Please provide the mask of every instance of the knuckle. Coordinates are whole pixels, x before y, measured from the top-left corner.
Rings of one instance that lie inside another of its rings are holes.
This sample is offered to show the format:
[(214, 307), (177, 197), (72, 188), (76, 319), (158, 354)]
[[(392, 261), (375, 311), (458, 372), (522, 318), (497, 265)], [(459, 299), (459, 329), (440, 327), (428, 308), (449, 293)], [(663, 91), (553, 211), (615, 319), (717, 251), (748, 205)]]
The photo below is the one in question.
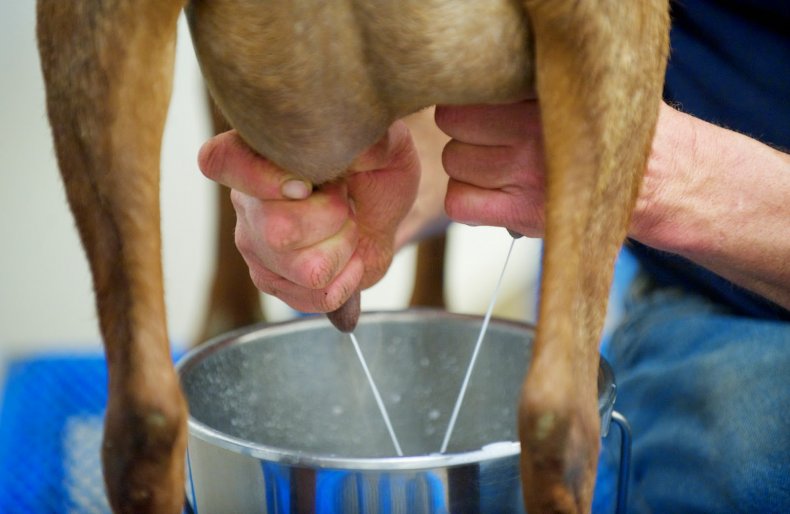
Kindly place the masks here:
[(302, 228), (300, 218), (294, 213), (286, 212), (276, 209), (264, 209), (260, 210), (254, 224), (261, 243), (265, 248), (276, 253), (283, 253), (294, 249), (302, 239)]
[(307, 286), (312, 289), (321, 289), (327, 287), (331, 282), (334, 277), (337, 266), (333, 259), (329, 258), (324, 258), (322, 259), (317, 259), (309, 269), (307, 279)]
[(300, 240), (296, 226), (289, 220), (282, 220), (275, 224), (271, 224), (264, 229), (261, 233), (262, 242), (264, 246), (270, 249), (276, 253), (283, 253), (293, 248), (296, 243)]
[(317, 248), (304, 251), (297, 255), (293, 261), (293, 267), (296, 274), (295, 281), (304, 287), (313, 290), (319, 290), (327, 288), (337, 276), (340, 268), (341, 256), (338, 249), (327, 250)]

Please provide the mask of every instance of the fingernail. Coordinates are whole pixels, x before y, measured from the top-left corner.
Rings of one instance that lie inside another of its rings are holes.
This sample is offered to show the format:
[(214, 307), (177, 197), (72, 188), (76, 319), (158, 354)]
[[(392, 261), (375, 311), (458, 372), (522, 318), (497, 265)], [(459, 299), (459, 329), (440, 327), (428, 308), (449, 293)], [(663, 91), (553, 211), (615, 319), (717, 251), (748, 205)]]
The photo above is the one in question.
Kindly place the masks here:
[(288, 199), (299, 200), (307, 198), (311, 193), (312, 188), (310, 184), (304, 181), (296, 179), (291, 179), (282, 184), (281, 191), (282, 195)]

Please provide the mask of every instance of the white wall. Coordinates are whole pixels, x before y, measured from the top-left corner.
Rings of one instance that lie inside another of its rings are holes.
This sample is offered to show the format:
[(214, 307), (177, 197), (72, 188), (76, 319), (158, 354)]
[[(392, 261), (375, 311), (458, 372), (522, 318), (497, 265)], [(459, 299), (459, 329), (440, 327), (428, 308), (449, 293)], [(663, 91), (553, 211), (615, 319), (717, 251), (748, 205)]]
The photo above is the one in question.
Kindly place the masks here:
[[(99, 341), (88, 270), (64, 196), (57, 170), (45, 112), (43, 85), (35, 46), (34, 23), (35, 1), (2, 0), (0, 20), (0, 167), (0, 293), (0, 355), (40, 349), (99, 349)], [(199, 323), (210, 266), (214, 210), (212, 190), (196, 167), (196, 153), (209, 132), (199, 74), (184, 23), (180, 30), (174, 92), (165, 136), (162, 163), (162, 213), (167, 304), (171, 339), (182, 342), (193, 336)], [(449, 277), (450, 309), (459, 311), (482, 312), (486, 307), (510, 240), (503, 229), (456, 227), (451, 232)], [(536, 243), (521, 239), (518, 244), (501, 297), (508, 316), (531, 316), (531, 293), (525, 291), (534, 279)], [(401, 308), (410, 292), (413, 252), (405, 251), (383, 282), (362, 296), (364, 309)], [(281, 306), (280, 316), (288, 314)]]

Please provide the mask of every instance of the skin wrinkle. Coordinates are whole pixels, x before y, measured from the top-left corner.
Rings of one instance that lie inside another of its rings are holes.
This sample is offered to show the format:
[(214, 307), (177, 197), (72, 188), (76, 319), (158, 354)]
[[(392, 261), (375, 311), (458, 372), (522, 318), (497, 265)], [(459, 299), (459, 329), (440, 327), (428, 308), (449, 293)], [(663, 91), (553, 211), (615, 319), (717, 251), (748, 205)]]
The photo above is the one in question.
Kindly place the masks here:
[(302, 278), (295, 280), (295, 282), (311, 289), (322, 289), (328, 287), (331, 283), (336, 273), (345, 266), (351, 256), (340, 255), (341, 249), (338, 248), (337, 251), (326, 251), (320, 252), (316, 250), (311, 250), (306, 254), (301, 255), (296, 258), (295, 263), (296, 267), (303, 270)]

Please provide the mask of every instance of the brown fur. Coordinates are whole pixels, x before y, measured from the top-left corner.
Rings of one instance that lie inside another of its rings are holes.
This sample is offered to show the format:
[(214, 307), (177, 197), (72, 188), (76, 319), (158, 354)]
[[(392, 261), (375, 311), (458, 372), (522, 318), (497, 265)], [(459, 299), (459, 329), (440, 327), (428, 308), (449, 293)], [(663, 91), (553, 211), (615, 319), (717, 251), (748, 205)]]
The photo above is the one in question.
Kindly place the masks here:
[[(290, 171), (319, 183), (335, 178), (396, 119), (432, 104), (496, 103), (518, 99), (535, 90), (540, 98), (547, 164), (546, 237), (540, 315), (532, 359), (522, 395), (519, 418), (525, 500), (529, 512), (589, 512), (599, 439), (596, 399), (597, 350), (615, 255), (624, 237), (656, 121), (667, 49), (667, 0), (646, 0), (625, 6), (614, 0), (537, 0), (352, 2), (223, 0), (194, 0), (187, 9), (197, 53), (209, 88), (226, 117), (252, 147)], [(183, 2), (174, 0), (130, 0), (82, 1), (38, 0), (38, 32), (50, 119), (66, 190), (91, 264), (110, 373), (110, 396), (102, 457), (111, 504), (117, 512), (178, 512), (182, 498), (186, 411), (168, 355), (162, 295), (158, 208), (158, 159), (171, 81), (175, 24)]]

